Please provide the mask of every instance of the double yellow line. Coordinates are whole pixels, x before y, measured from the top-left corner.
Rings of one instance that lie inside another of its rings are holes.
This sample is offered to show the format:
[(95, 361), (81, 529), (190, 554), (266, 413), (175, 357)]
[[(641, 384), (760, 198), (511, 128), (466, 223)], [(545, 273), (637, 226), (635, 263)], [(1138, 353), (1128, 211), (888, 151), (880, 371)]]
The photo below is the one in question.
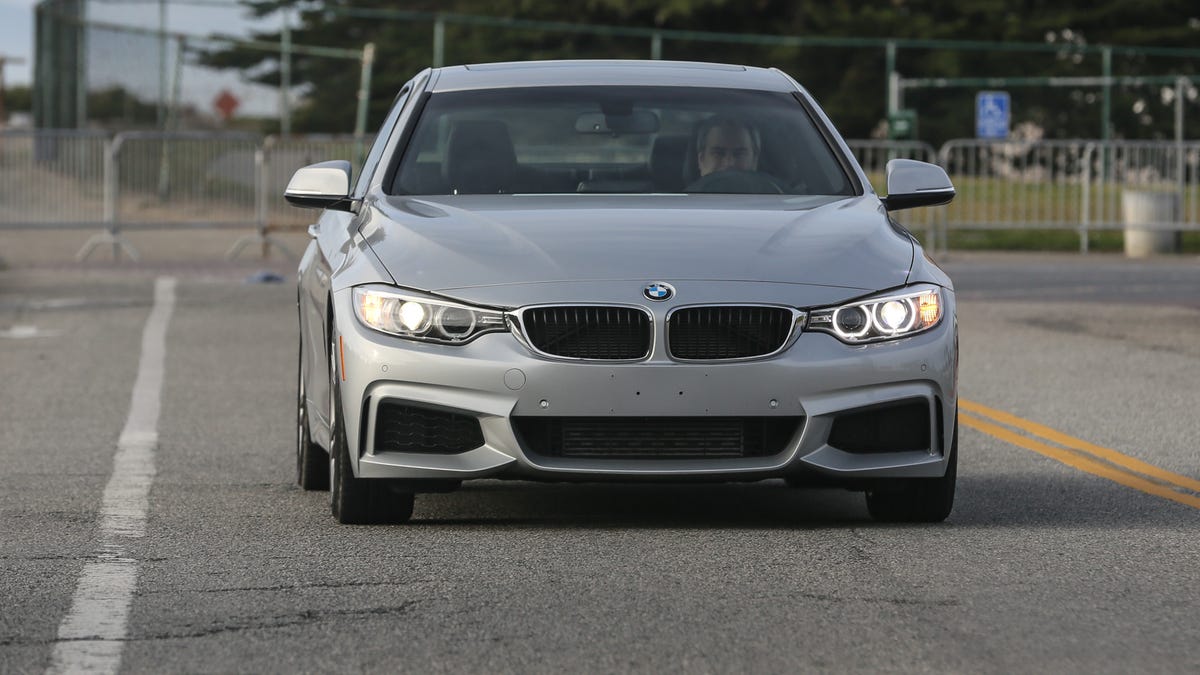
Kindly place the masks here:
[(1200, 481), (1162, 469), (1116, 451), (1075, 438), (1045, 426), (972, 401), (959, 399), (960, 421), (963, 425), (1012, 444), (1044, 455), (1072, 467), (1141, 491), (1200, 509)]

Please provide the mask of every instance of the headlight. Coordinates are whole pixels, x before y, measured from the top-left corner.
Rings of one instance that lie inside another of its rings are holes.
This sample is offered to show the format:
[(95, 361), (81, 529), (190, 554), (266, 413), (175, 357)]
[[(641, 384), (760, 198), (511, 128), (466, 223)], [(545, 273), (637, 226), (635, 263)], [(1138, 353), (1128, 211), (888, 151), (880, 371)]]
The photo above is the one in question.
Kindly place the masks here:
[(353, 299), (356, 316), (367, 327), (388, 334), (410, 339), (451, 344), (465, 343), (484, 333), (506, 331), (504, 312), (477, 308), (381, 286), (354, 287)]
[(806, 329), (831, 333), (844, 342), (855, 344), (906, 337), (930, 329), (939, 323), (943, 314), (943, 300), (940, 288), (930, 286), (907, 292), (848, 304), (838, 307), (813, 310), (809, 313)]

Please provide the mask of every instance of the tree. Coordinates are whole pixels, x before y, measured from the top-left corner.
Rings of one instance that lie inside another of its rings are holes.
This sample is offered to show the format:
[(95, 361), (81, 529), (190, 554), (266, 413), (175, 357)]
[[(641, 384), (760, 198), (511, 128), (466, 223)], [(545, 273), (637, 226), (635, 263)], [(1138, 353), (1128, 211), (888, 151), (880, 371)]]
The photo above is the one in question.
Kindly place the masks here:
[[(402, 83), (432, 61), (434, 15), (438, 12), (479, 16), (485, 20), (449, 20), (445, 31), (446, 61), (456, 63), (545, 58), (648, 58), (650, 39), (588, 29), (588, 25), (820, 38), (883, 38), (1041, 43), (1045, 51), (900, 49), (897, 69), (908, 77), (994, 77), (1020, 75), (1100, 75), (1100, 56), (1078, 50), (1098, 43), (1190, 47), (1200, 38), (1200, 8), (1178, 0), (1145, 0), (1135, 4), (1120, 0), (893, 0), (887, 3), (847, 0), (824, 3), (797, 3), (780, 0), (589, 0), (585, 3), (559, 3), (542, 0), (460, 0), (393, 2), (339, 0), (323, 4), (285, 0), (246, 0), (251, 11), (262, 16), (290, 7), (300, 23), (291, 34), (295, 43), (359, 48), (368, 41), (376, 43), (376, 66), (370, 100), (370, 125), (378, 125)], [(663, 58), (732, 62), (777, 66), (795, 77), (815, 94), (846, 136), (866, 138), (885, 116), (885, 54), (882, 46), (790, 46), (670, 39), (664, 41)], [(309, 131), (344, 131), (353, 127), (357, 68), (341, 60), (297, 55), (292, 66), (292, 80), (309, 86), (305, 105), (295, 113), (294, 128)], [(1100, 114), (1094, 90), (1023, 89), (1014, 93), (1015, 122), (1032, 121), (1048, 129), (1050, 136), (1098, 136)], [(923, 136), (932, 142), (973, 134), (973, 89), (913, 92), (905, 103), (919, 111)], [(1145, 89), (1117, 90), (1114, 123), (1125, 136), (1170, 135), (1170, 115), (1134, 114), (1136, 99), (1149, 96)], [(274, 55), (226, 48), (206, 55), (208, 65), (241, 69), (258, 81), (278, 85), (280, 72)], [(1121, 56), (1113, 60), (1114, 74), (1192, 74), (1200, 70), (1200, 58)], [(504, 26), (505, 19), (569, 23), (579, 30)], [(278, 33), (263, 33), (257, 39), (278, 42)]]
[(27, 86), (14, 86), (5, 89), (0, 95), (3, 95), (6, 109), (10, 111), (30, 111), (32, 104), (32, 95), (31, 88)]

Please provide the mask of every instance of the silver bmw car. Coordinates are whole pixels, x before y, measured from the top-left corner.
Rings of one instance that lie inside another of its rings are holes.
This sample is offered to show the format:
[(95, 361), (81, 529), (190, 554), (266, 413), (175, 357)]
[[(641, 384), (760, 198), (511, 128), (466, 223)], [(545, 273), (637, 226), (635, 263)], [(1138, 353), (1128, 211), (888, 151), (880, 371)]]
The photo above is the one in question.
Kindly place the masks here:
[(616, 61), (563, 61), (473, 65), (424, 70), (402, 88), (356, 177), (348, 161), (328, 161), (298, 170), (285, 191), (290, 204), (322, 210), (299, 268), (298, 483), (306, 490), (330, 489), (333, 516), (341, 523), (404, 522), (412, 516), (415, 494), (455, 490), (465, 480), (491, 478), (555, 481), (750, 481), (781, 478), (792, 487), (838, 487), (864, 492), (869, 514), (882, 521), (941, 522), (952, 510), (956, 476), (958, 347), (953, 285), (890, 212), (949, 202), (955, 189), (940, 167), (899, 158), (887, 164), (887, 197), (878, 196), (837, 131), (809, 93), (780, 70), (704, 63)]

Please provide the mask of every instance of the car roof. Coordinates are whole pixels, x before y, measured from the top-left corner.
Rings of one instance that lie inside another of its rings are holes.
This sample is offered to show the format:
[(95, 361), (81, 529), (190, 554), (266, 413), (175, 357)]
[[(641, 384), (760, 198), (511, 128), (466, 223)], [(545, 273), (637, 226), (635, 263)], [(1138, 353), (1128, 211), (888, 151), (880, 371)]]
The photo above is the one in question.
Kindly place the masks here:
[(795, 85), (778, 70), (738, 65), (672, 61), (623, 60), (562, 60), (476, 64), (436, 68), (431, 88), (434, 92), (540, 86), (598, 86), (602, 85), (711, 87), (790, 92), (797, 90)]

